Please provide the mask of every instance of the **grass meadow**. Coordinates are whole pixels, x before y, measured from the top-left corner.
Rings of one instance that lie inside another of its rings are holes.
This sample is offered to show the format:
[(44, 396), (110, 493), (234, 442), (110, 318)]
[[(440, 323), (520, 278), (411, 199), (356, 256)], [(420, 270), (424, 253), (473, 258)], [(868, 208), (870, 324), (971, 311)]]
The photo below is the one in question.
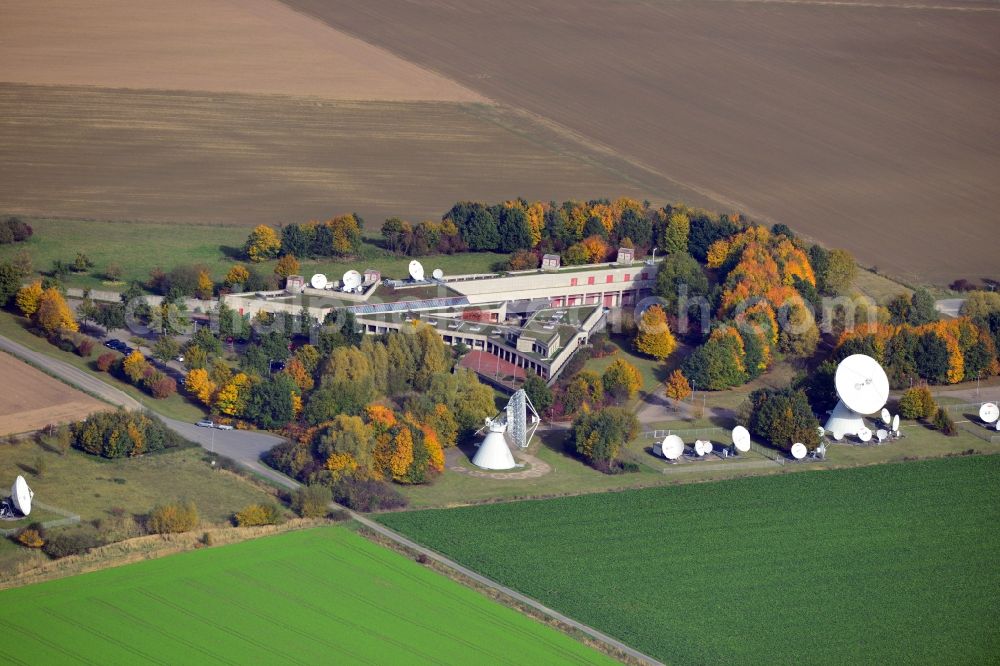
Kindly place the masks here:
[(792, 474), (557, 499), (380, 515), (379, 521), (496, 580), (669, 663), (966, 663), (994, 659), (1000, 635), (1000, 576), (994, 562), (1000, 539), (993, 521), (1000, 507), (994, 481), (1000, 470), (999, 456), (969, 456), (840, 470)]
[(13, 662), (57, 663), (67, 661), (201, 663), (212, 661), (235, 663), (415, 663), (568, 664), (611, 663), (610, 659), (573, 639), (341, 527), (323, 527), (197, 551), (2, 592), (0, 597), (8, 607), (17, 607), (0, 639), (0, 650)]

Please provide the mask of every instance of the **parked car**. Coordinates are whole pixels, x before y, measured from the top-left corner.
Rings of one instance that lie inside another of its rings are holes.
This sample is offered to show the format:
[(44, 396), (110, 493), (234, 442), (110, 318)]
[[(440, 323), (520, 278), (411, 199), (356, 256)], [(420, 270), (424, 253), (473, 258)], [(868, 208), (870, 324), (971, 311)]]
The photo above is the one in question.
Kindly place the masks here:
[(202, 419), (195, 424), (196, 426), (203, 427), (211, 428), (215, 426), (214, 421), (207, 419)]
[(231, 425), (227, 424), (217, 424), (215, 427), (220, 430), (232, 430), (235, 428)]

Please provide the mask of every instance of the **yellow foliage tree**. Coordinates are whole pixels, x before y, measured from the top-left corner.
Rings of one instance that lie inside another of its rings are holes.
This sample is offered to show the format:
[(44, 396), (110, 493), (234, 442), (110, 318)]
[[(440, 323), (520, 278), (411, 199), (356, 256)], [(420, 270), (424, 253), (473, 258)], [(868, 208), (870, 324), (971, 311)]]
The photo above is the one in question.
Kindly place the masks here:
[(220, 389), (216, 398), (216, 406), (222, 414), (239, 417), (245, 409), (251, 383), (250, 377), (244, 373), (238, 373)]
[(275, 267), (274, 273), (285, 280), (289, 275), (293, 275), (298, 273), (300, 269), (300, 264), (296, 257), (290, 254), (286, 254), (280, 258)]
[(366, 415), (369, 422), (375, 424), (379, 425), (386, 429), (392, 428), (397, 422), (394, 412), (389, 408), (379, 404), (370, 404), (366, 409)]
[(211, 299), (214, 291), (214, 284), (207, 270), (203, 269), (199, 271), (198, 280), (196, 291), (198, 298), (205, 300)]
[(407, 427), (402, 427), (396, 436), (393, 441), (393, 450), (390, 465), (391, 472), (394, 480), (399, 481), (405, 480), (406, 474), (413, 461), (413, 441), (411, 433)]
[(438, 472), (443, 472), (444, 468), (445, 458), (443, 449), (437, 434), (434, 429), (427, 425), (421, 425), (421, 430), (424, 436), (424, 443), (430, 458), (429, 463), (429, 467)]
[(249, 270), (241, 264), (235, 264), (228, 271), (224, 281), (227, 286), (231, 287), (238, 284), (245, 284), (249, 277)]
[(677, 343), (669, 328), (665, 313), (660, 305), (653, 305), (646, 309), (641, 316), (635, 341), (635, 346), (638, 351), (662, 361), (676, 350)]
[(334, 479), (337, 480), (345, 476), (352, 476), (358, 467), (357, 462), (350, 453), (335, 453), (330, 455), (326, 462), (326, 468), (331, 472)]
[(30, 317), (38, 310), (39, 304), (43, 291), (40, 281), (36, 281), (18, 290), (15, 300), (18, 307), (23, 314)]
[(625, 398), (630, 399), (634, 398), (642, 385), (641, 375), (636, 367), (623, 359), (617, 359), (600, 375), (604, 391), (617, 399)]
[(666, 394), (668, 398), (679, 401), (686, 399), (691, 394), (692, 390), (690, 385), (687, 379), (681, 371), (678, 369), (671, 374), (666, 383)]
[(296, 417), (301, 413), (303, 407), (303, 403), (302, 398), (299, 394), (293, 392), (291, 395), (291, 399), (293, 412), (293, 416)]
[(210, 378), (207, 370), (202, 368), (190, 370), (185, 378), (185, 388), (189, 394), (195, 397), (202, 403), (209, 406), (216, 387)]
[(536, 247), (540, 243), (545, 223), (546, 204), (539, 202), (534, 202), (528, 207), (526, 212), (529, 231), (531, 236), (531, 241), (532, 247)]
[(132, 351), (129, 355), (124, 358), (122, 366), (123, 370), (132, 382), (135, 383), (141, 380), (148, 364), (140, 351), (136, 349)]
[(251, 232), (246, 243), (245, 250), (247, 257), (255, 263), (270, 259), (276, 256), (281, 246), (280, 240), (276, 231), (272, 228), (266, 225), (258, 225)]
[(62, 331), (74, 332), (78, 330), (78, 324), (72, 311), (59, 291), (53, 287), (44, 291), (38, 301), (38, 306), (33, 316), (35, 323), (49, 335)]
[(600, 263), (606, 260), (609, 250), (608, 244), (598, 236), (592, 236), (583, 240), (580, 244), (586, 252), (587, 258), (589, 263)]

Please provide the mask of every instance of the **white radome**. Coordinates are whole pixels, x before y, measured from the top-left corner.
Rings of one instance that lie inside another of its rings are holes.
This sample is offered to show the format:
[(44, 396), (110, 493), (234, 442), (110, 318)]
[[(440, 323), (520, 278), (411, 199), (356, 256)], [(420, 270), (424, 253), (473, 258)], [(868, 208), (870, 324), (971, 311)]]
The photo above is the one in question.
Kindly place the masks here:
[(739, 425), (732, 429), (732, 437), (733, 443), (736, 449), (741, 452), (746, 452), (750, 450), (751, 443), (751, 439), (749, 431), (743, 425)]
[(800, 460), (806, 457), (807, 451), (807, 447), (802, 443), (795, 443), (791, 448), (791, 454), (796, 460)]
[(15, 507), (21, 514), (26, 516), (30, 514), (32, 501), (34, 493), (30, 488), (23, 477), (19, 475), (16, 478), (11, 490), (11, 496)]
[(683, 454), (684, 448), (684, 442), (678, 435), (668, 435), (661, 443), (660, 447), (663, 457), (669, 460), (674, 460), (678, 458)]
[(997, 404), (988, 402), (983, 404), (980, 408), (979, 413), (981, 419), (987, 423), (995, 423), (1000, 417), (1000, 408), (998, 408)]

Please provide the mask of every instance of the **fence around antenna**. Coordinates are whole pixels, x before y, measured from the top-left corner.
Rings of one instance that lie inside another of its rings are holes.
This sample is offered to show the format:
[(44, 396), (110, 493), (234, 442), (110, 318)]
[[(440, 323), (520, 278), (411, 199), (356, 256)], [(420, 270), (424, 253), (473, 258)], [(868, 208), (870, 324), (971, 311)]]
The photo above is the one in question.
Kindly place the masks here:
[(1000, 398), (993, 396), (988, 396), (977, 402), (951, 404), (942, 406), (953, 417), (963, 417), (970, 414), (971, 419), (956, 419), (956, 425), (964, 431), (986, 442), (993, 444), (1000, 444), (1000, 431), (995, 430), (995, 423), (988, 427), (984, 426), (978, 415), (981, 405), (988, 402), (999, 403)]
[[(731, 437), (731, 430), (723, 427), (706, 427), (704, 428), (680, 429), (660, 429), (643, 431), (640, 436), (645, 439), (653, 440), (654, 444), (669, 435), (679, 435), (687, 445), (698, 439), (720, 440)], [(757, 453), (766, 458), (781, 465), (789, 461), (781, 452), (762, 446), (751, 440), (750, 451)]]
[[(73, 524), (77, 524), (81, 522), (80, 516), (50, 505), (34, 500), (32, 503), (33, 508), (39, 508), (65, 517), (47, 521), (41, 523), (42, 527), (48, 529)], [(20, 531), (24, 527), (16, 527), (18, 528), (0, 529), (0, 535), (5, 537), (13, 535)]]

